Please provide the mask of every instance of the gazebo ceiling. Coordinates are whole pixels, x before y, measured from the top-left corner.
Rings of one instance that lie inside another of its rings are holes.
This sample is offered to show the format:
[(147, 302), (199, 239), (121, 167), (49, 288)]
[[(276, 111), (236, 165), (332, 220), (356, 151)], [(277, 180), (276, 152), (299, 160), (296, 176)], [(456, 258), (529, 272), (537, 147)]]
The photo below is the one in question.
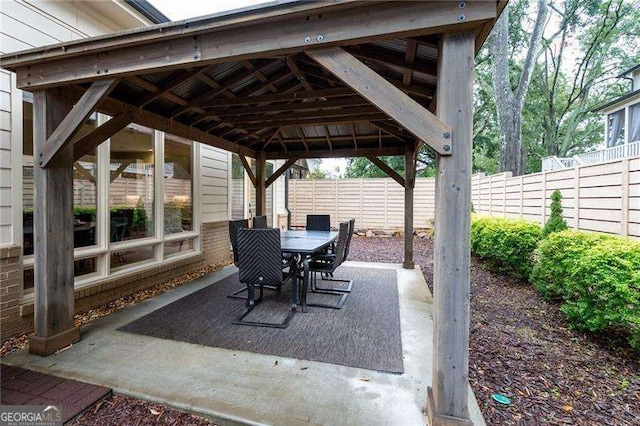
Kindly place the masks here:
[[(277, 3), (232, 14), (217, 15), (172, 23), (2, 56), (2, 67), (16, 71), (21, 88), (29, 91), (64, 85), (78, 98), (96, 80), (113, 77), (118, 79), (108, 95), (96, 109), (114, 116), (126, 114), (134, 122), (245, 155), (255, 156), (256, 151), (266, 151), (267, 158), (281, 158), (404, 154), (405, 145), (415, 143), (416, 137), (305, 53), (314, 48), (340, 46), (420, 105), (433, 113), (438, 79), (438, 44), (440, 33), (475, 30), (477, 47), (481, 45), (496, 16), (496, 1), (470, 2), (377, 2), (340, 1), (313, 3)], [(185, 58), (185, 43), (189, 45), (191, 57)]]

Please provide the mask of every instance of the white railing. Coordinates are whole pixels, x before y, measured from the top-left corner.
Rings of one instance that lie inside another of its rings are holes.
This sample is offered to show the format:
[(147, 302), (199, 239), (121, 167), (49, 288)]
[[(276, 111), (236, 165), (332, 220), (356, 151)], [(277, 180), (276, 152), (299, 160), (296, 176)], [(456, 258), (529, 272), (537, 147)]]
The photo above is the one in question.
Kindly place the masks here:
[(636, 141), (631, 143), (617, 146), (598, 151), (591, 152), (568, 158), (561, 158), (554, 156), (542, 158), (542, 171), (545, 172), (570, 168), (585, 165), (595, 164), (627, 158), (640, 156), (640, 141)]

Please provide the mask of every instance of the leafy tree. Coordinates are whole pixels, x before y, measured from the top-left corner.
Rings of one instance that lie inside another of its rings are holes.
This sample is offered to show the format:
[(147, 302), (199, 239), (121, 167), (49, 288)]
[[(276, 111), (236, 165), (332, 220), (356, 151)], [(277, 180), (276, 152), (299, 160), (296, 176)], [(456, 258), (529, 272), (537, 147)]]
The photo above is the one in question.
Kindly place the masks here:
[(316, 168), (311, 169), (309, 173), (307, 174), (306, 178), (309, 179), (327, 179), (327, 173), (319, 167), (314, 167)]
[[(345, 173), (345, 178), (383, 178), (388, 177), (386, 173), (381, 170), (367, 159), (362, 157), (349, 159)], [(434, 155), (430, 149), (426, 147), (422, 147), (418, 154), (416, 162), (416, 177), (431, 177), (435, 175), (435, 160)], [(395, 171), (404, 177), (404, 156), (384, 156), (379, 158), (386, 163)]]
[(550, 206), (551, 212), (549, 218), (545, 224), (542, 233), (542, 237), (544, 238), (552, 233), (564, 230), (568, 228), (566, 221), (563, 217), (563, 210), (561, 201), (563, 197), (560, 191), (557, 188), (552, 194), (551, 199), (552, 201)]

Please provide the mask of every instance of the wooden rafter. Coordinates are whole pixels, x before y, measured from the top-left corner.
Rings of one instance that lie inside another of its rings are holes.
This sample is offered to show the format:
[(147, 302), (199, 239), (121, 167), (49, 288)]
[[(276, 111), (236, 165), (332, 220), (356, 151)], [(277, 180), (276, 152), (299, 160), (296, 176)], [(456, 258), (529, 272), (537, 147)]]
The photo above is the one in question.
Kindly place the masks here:
[(284, 173), (299, 159), (295, 157), (289, 159), (268, 178), (265, 183), (265, 187), (267, 188), (273, 183)]
[(355, 129), (355, 127), (354, 123), (350, 123), (351, 136), (352, 136), (353, 141), (354, 145), (354, 149), (358, 149), (357, 140)]
[[(357, 57), (384, 64), (389, 64), (409, 71), (418, 72), (435, 77), (437, 76), (437, 63), (425, 60), (415, 58), (415, 52), (413, 56), (415, 60), (411, 61), (407, 61), (405, 54), (373, 45), (359, 45), (361, 46), (345, 47), (345, 50)], [(414, 51), (417, 49), (417, 41), (411, 41), (415, 44)]]
[(341, 99), (311, 102), (280, 104), (272, 104), (263, 106), (239, 108), (233, 108), (214, 110), (213, 113), (219, 117), (234, 116), (279, 112), (293, 112), (309, 110), (324, 109), (344, 107), (354, 107), (366, 105), (370, 105), (370, 103), (360, 97), (349, 97)]
[(389, 166), (386, 162), (375, 156), (367, 156), (366, 158), (375, 165), (386, 174), (393, 179), (402, 186), (405, 187), (405, 181), (403, 177)]
[(200, 74), (204, 73), (214, 67), (211, 66), (207, 67), (200, 67), (190, 71), (181, 71), (177, 72), (172, 76), (155, 91), (142, 98), (136, 105), (138, 107), (144, 107), (155, 100), (195, 77)]
[(311, 57), (391, 117), (414, 135), (429, 145), (441, 155), (450, 155), (452, 150), (451, 139), (451, 128), (435, 116), (352, 55), (340, 48), (332, 48), (327, 50), (308, 52)]
[[(417, 40), (413, 39), (408, 39), (407, 44), (405, 56), (405, 61), (409, 64), (414, 64), (416, 57), (418, 46), (419, 44)], [(409, 69), (405, 69), (403, 76), (403, 83), (409, 85), (411, 84), (413, 74), (413, 70)]]
[(303, 131), (300, 127), (295, 128), (295, 129), (297, 133), (305, 148), (306, 152), (310, 151), (309, 150), (309, 147), (307, 141), (307, 140)]
[(291, 71), (298, 79), (303, 86), (305, 90), (312, 92), (313, 88), (307, 80), (305, 75), (301, 72), (297, 64), (295, 59), (292, 57), (286, 57), (286, 63)]
[(233, 123), (241, 124), (253, 123), (257, 122), (274, 123), (269, 127), (280, 127), (276, 124), (281, 120), (286, 120), (290, 119), (295, 120), (301, 120), (311, 118), (319, 118), (324, 117), (329, 118), (342, 116), (368, 114), (377, 113), (379, 110), (374, 107), (369, 105), (370, 106), (357, 107), (345, 109), (319, 110), (315, 110), (304, 112), (296, 112), (296, 114), (285, 113), (279, 114), (272, 114), (268, 115), (260, 114), (241, 116), (233, 119)]
[[(359, 115), (345, 115), (341, 113), (342, 116), (325, 117), (302, 119), (294, 119), (277, 121), (272, 123), (273, 126), (284, 127), (321, 125), (340, 124), (352, 122), (369, 122), (375, 120), (389, 120), (388, 116), (382, 113), (374, 113)], [(267, 123), (264, 122), (260, 123), (252, 123), (245, 126), (247, 130), (264, 128)]]
[(333, 88), (331, 89), (322, 89), (305, 92), (282, 93), (272, 95), (250, 96), (239, 96), (235, 99), (229, 100), (205, 100), (198, 102), (194, 102), (194, 106), (215, 108), (216, 107), (223, 107), (230, 106), (260, 104), (264, 103), (287, 102), (308, 99), (328, 98), (353, 95), (353, 90), (348, 88)]
[(40, 156), (39, 163), (41, 167), (47, 167), (57, 154), (64, 149), (71, 143), (74, 136), (80, 129), (82, 125), (93, 111), (98, 103), (107, 96), (117, 85), (119, 80), (115, 78), (95, 81), (85, 92), (75, 106), (71, 109), (49, 137), (40, 151)]
[(395, 146), (388, 146), (381, 149), (376, 147), (366, 148), (361, 147), (357, 150), (350, 148), (335, 148), (332, 150), (327, 149), (323, 150), (314, 150), (307, 153), (304, 151), (295, 150), (281, 151), (267, 151), (266, 153), (267, 159), (275, 159), (304, 158), (325, 158), (346, 157), (379, 156), (403, 155), (401, 154), (405, 152), (405, 145), (397, 145)]
[(323, 127), (324, 129), (326, 140), (328, 144), (330, 151), (334, 150), (333, 149), (333, 145), (332, 145), (330, 133), (327, 125), (324, 125)]

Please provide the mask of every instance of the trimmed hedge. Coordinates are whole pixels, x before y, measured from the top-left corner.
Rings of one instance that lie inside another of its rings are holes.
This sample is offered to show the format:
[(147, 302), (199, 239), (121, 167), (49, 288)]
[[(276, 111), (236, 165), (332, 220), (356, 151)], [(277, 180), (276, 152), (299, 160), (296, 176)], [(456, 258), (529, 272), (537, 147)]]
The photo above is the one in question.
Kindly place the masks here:
[(471, 250), (473, 254), (483, 259), (492, 270), (504, 273), (517, 279), (527, 279), (533, 266), (533, 253), (541, 237), (541, 227), (536, 223), (491, 217), (475, 218), (471, 226)]
[(536, 261), (529, 279), (539, 293), (546, 299), (557, 300), (565, 299), (568, 295), (569, 287), (573, 270), (581, 261), (586, 249), (609, 237), (605, 234), (590, 233), (572, 230), (566, 230), (550, 234), (540, 242), (535, 255)]

